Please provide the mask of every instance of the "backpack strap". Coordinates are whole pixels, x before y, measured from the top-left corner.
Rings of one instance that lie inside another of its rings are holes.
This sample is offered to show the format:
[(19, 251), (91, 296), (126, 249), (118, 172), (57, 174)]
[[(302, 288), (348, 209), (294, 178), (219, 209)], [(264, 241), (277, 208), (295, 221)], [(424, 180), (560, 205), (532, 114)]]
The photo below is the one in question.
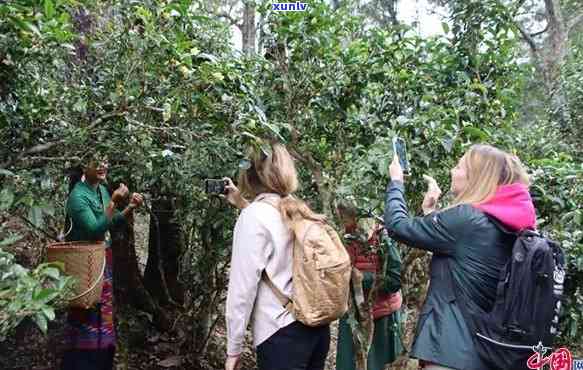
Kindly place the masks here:
[[(265, 270), (263, 270), (261, 276), (261, 280), (269, 287), (276, 297), (281, 304), (287, 311), (292, 312), (293, 303), (292, 299), (286, 296), (272, 281), (267, 274)], [(279, 200), (275, 202), (269, 199), (264, 194), (256, 199), (256, 201), (268, 204), (274, 208), (279, 211), (278, 204)]]
[(293, 300), (282, 293), (268, 276), (265, 270), (262, 270), (261, 280), (266, 283), (268, 287), (269, 287), (281, 304), (287, 311), (292, 312), (293, 304)]
[(490, 215), (486, 213), (483, 214), (501, 231), (506, 234), (511, 235), (518, 237), (520, 234), (520, 232), (515, 232), (510, 230), (497, 219)]

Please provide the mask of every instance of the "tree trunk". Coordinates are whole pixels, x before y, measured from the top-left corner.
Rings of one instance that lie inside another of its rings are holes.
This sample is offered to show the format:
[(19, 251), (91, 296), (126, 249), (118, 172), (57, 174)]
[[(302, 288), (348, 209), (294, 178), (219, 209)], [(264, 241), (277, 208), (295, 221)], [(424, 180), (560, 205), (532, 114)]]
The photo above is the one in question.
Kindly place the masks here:
[(244, 53), (248, 55), (255, 53), (256, 43), (256, 26), (255, 22), (256, 8), (255, 4), (253, 0), (250, 0), (245, 2), (244, 6), (243, 23), (241, 31), (242, 31), (242, 48)]
[(531, 35), (518, 25), (524, 39), (528, 44), (538, 72), (542, 76), (546, 94), (550, 98), (549, 102), (551, 110), (551, 118), (555, 121), (559, 123), (562, 128), (568, 128), (570, 121), (570, 113), (567, 98), (561, 80), (561, 69), (568, 55), (569, 39), (569, 29), (571, 27), (565, 19), (561, 7), (560, 0), (545, 0), (545, 13), (548, 24), (546, 33), (548, 34), (541, 47), (539, 47), (533, 38), (536, 35)]
[(148, 259), (144, 277), (146, 287), (150, 293), (159, 303), (163, 305), (175, 302), (180, 304), (184, 304), (184, 286), (178, 281), (179, 267), (179, 257), (184, 249), (184, 242), (181, 228), (175, 218), (176, 209), (173, 199), (162, 198), (152, 202), (152, 213), (150, 219), (150, 233), (148, 251)]
[(129, 215), (126, 225), (116, 228), (111, 231), (112, 241), (112, 249), (114, 261), (113, 271), (114, 289), (115, 301), (117, 305), (130, 305), (151, 314), (157, 327), (163, 330), (168, 329), (170, 320), (164, 311), (161, 311), (158, 305), (154, 301), (144, 286), (138, 266), (135, 250), (134, 227), (134, 221), (133, 216)]
[(562, 84), (561, 79), (561, 69), (566, 59), (568, 52), (568, 43), (569, 39), (566, 24), (562, 12), (561, 5), (559, 0), (545, 0), (546, 13), (549, 24), (549, 36), (546, 41), (545, 50), (543, 57), (544, 78), (548, 96), (551, 96), (551, 116), (564, 128), (568, 127), (570, 119), (568, 104)]

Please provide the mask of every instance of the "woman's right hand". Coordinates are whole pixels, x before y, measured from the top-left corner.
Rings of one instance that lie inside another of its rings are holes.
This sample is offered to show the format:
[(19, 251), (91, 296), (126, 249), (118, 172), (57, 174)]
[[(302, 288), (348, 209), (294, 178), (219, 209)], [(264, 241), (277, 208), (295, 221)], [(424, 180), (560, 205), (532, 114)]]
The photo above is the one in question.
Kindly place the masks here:
[(116, 204), (120, 202), (128, 196), (129, 191), (125, 184), (121, 183), (120, 183), (119, 187), (113, 192), (111, 199)]
[(441, 195), (441, 190), (438, 185), (436, 180), (432, 177), (427, 175), (423, 175), (424, 180), (428, 183), (428, 189), (425, 194), (424, 199), (422, 204), (422, 208), (425, 215), (426, 215), (436, 210), (437, 202)]
[(235, 186), (230, 178), (223, 178), (228, 183), (225, 187), (226, 191), (226, 195), (224, 195), (228, 202), (237, 208), (242, 209), (246, 207), (250, 203), (242, 196), (241, 192), (236, 185)]
[(240, 355), (236, 355), (238, 356), (227, 356), (226, 362), (225, 365), (225, 370), (238, 370), (240, 367)]

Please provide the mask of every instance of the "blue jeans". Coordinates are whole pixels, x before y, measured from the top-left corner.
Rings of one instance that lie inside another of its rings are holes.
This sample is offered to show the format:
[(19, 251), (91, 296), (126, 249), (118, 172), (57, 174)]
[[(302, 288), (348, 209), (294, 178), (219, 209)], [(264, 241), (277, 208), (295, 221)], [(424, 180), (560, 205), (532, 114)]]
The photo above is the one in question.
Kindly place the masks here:
[(323, 370), (325, 366), (327, 356), (330, 344), (330, 330), (329, 325), (317, 327), (309, 327), (297, 321), (279, 330), (273, 335), (257, 347), (257, 352), (258, 366), (259, 370)]

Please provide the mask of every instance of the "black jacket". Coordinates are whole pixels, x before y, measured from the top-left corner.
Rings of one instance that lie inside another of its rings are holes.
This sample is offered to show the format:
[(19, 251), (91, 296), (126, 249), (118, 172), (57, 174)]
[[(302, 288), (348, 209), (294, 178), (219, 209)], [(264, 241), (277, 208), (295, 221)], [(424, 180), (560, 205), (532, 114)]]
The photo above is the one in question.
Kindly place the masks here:
[(441, 211), (434, 212), (424, 217), (410, 217), (405, 203), (403, 182), (392, 182), (387, 189), (385, 209), (385, 225), (392, 237), (411, 246), (433, 252), (430, 270), (430, 285), (426, 300), (420, 314), (411, 355), (416, 358), (456, 369), (473, 370), (488, 369), (475, 351), (473, 341), (475, 337), (463, 315), (474, 304), (489, 312), (494, 303), (499, 273), (511, 255), (512, 243), (508, 235), (501, 232), (483, 212), (469, 205), (461, 205)]

